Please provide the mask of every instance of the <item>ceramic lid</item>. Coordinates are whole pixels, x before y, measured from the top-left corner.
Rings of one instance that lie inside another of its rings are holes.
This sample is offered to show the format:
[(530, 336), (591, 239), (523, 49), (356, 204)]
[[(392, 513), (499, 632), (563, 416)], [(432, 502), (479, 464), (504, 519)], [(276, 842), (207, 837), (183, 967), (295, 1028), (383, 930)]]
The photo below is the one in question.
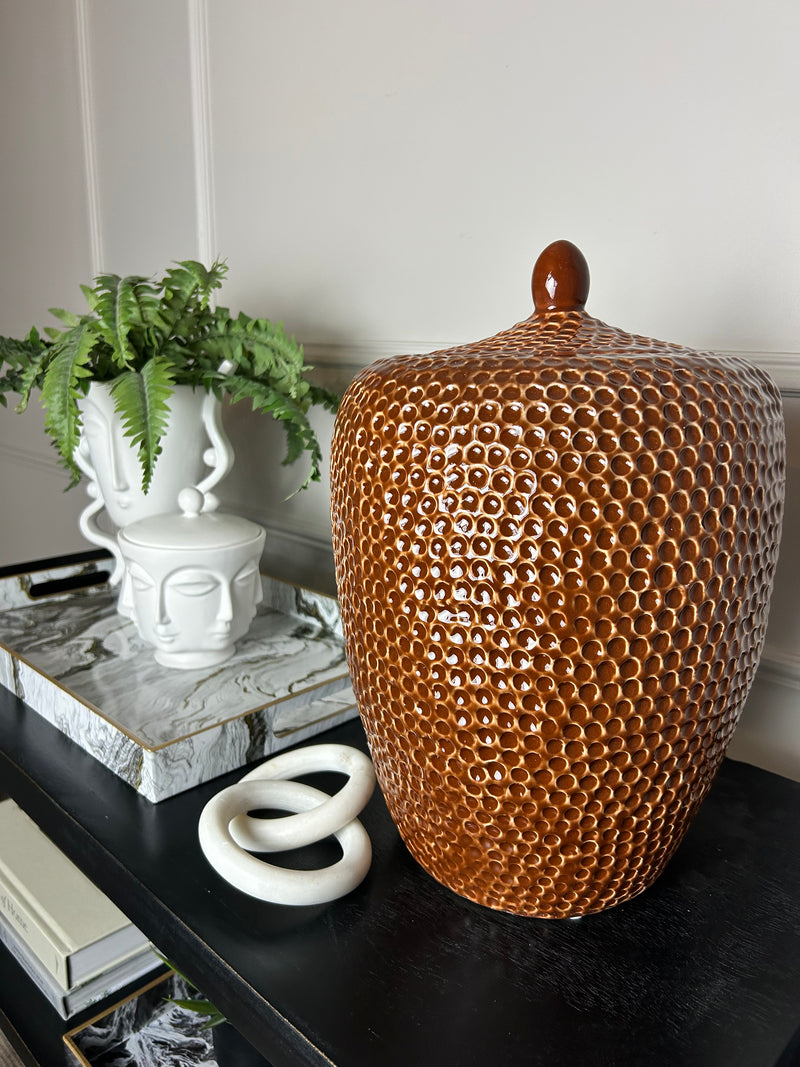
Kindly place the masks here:
[(121, 541), (131, 544), (154, 549), (192, 551), (220, 550), (250, 543), (256, 544), (264, 535), (263, 527), (240, 516), (215, 512), (203, 512), (204, 496), (198, 489), (191, 487), (182, 490), (178, 497), (179, 513), (167, 513), (140, 520), (124, 528), (118, 535)]
[(534, 311), (530, 317), (482, 341), (460, 345), (431, 355), (471, 356), (492, 353), (522, 357), (552, 358), (558, 362), (577, 356), (624, 357), (645, 355), (690, 356), (694, 359), (698, 354), (688, 348), (633, 334), (609, 325), (587, 313), (585, 307), (589, 293), (590, 275), (586, 259), (578, 247), (566, 240), (558, 240), (546, 247), (535, 262), (531, 283)]

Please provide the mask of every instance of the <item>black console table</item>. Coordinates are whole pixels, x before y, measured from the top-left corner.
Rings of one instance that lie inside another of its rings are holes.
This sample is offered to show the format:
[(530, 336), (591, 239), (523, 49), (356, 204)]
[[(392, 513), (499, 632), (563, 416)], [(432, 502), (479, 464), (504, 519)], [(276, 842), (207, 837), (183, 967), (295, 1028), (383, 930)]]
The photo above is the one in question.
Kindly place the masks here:
[[(789, 1067), (800, 1059), (800, 784), (727, 760), (695, 824), (667, 871), (650, 891), (610, 912), (574, 921), (529, 920), (491, 912), (454, 896), (422, 871), (405, 850), (377, 792), (362, 817), (373, 843), (375, 860), (365, 882), (348, 897), (323, 907), (294, 909), (255, 902), (227, 885), (207, 864), (197, 842), (196, 825), (202, 807), (213, 794), (242, 775), (238, 771), (153, 806), (8, 693), (0, 689), (0, 789), (12, 795), (67, 854), (201, 987), (276, 1067), (403, 1067), (495, 1065), (499, 1067)], [(5, 1025), (44, 1067), (62, 1063), (60, 1035), (64, 1028), (3, 950), (0, 954), (0, 1003)], [(353, 721), (318, 739), (366, 747), (361, 726)], [(327, 846), (297, 853), (297, 865), (318, 866)]]

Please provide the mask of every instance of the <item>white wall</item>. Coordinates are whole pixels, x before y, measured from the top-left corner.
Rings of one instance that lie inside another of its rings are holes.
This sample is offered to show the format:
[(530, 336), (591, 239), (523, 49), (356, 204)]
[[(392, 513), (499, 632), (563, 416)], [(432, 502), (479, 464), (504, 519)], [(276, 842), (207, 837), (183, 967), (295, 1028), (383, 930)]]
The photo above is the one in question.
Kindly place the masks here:
[[(47, 306), (80, 306), (79, 285), (99, 269), (150, 274), (179, 258), (225, 256), (231, 268), (220, 302), (281, 320), (303, 341), (324, 382), (342, 387), (357, 367), (390, 352), (422, 350), (488, 335), (530, 314), (529, 276), (535, 256), (551, 239), (566, 237), (581, 245), (593, 269), (589, 312), (625, 328), (689, 345), (750, 354), (773, 370), (788, 399), (792, 501), (800, 500), (800, 413), (790, 395), (800, 396), (800, 144), (796, 43), (800, 36), (800, 6), (793, 0), (576, 1), (566, 5), (497, 0), (491, 5), (450, 0), (313, 0), (297, 5), (268, 0), (25, 0), (2, 0), (0, 167), (0, 332), (17, 333), (47, 322)], [(226, 506), (264, 522), (270, 530), (268, 562), (293, 579), (332, 588), (326, 486), (283, 502), (297, 478), (273, 463), (282, 436), (274, 426), (236, 407), (225, 415), (239, 458), (223, 495)], [(66, 483), (41, 432), (41, 414), (0, 412), (0, 488), (4, 501), (0, 565), (86, 547), (75, 527), (83, 491), (53, 492)], [(798, 507), (792, 502), (759, 698), (751, 700), (731, 752), (800, 777), (800, 614), (793, 591), (800, 575)], [(320, 415), (318, 428), (327, 444), (332, 420)]]

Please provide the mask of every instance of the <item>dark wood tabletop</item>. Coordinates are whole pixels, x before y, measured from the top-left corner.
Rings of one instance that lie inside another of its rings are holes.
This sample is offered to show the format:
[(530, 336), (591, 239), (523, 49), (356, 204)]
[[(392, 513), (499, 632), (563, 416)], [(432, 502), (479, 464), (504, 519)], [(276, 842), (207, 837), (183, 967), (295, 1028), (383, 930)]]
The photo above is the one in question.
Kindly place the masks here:
[[(324, 906), (294, 908), (261, 903), (228, 886), (207, 863), (197, 841), (197, 821), (207, 799), (242, 775), (236, 771), (158, 804), (150, 803), (6, 691), (0, 688), (0, 784), (170, 958), (176, 962), (275, 1066), (398, 1067), (509, 1065), (560, 1067), (781, 1067), (800, 1061), (796, 1035), (800, 1029), (800, 784), (728, 759), (683, 844), (656, 885), (634, 900), (598, 915), (576, 920), (535, 920), (493, 912), (460, 898), (430, 878), (407, 853), (378, 790), (361, 818), (373, 842), (373, 867), (360, 887), (339, 901)], [(65, 1024), (31, 1008), (33, 994), (5, 953), (0, 960), (0, 1009), (46, 1067), (50, 1067)], [(335, 859), (335, 846), (325, 843), (292, 853), (290, 861), (299, 867), (315, 867)], [(355, 720), (315, 739), (367, 748), (361, 725)], [(341, 778), (314, 776), (329, 792), (339, 787)]]

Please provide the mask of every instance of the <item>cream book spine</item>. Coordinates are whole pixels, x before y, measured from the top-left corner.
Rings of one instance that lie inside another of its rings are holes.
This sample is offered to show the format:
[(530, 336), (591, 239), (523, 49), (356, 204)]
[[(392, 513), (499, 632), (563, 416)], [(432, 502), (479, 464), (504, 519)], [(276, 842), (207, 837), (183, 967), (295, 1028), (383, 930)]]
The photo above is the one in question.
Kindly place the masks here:
[[(94, 953), (90, 960), (97, 971), (144, 938), (119, 910), (49, 839), (11, 799), (0, 801), (0, 909), (11, 927), (61, 985), (68, 988), (90, 975), (74, 968), (76, 959), (87, 960), (87, 952)], [(103, 956), (103, 944), (108, 944), (110, 959)], [(119, 944), (120, 938), (128, 940), (123, 946)]]
[(11, 927), (57, 980), (66, 987), (68, 983), (68, 965), (69, 947), (58, 931), (25, 895), (25, 889), (15, 882), (13, 875), (4, 865), (0, 854), (0, 909)]
[(38, 959), (0, 916), (0, 944), (4, 945), (39, 991), (64, 1019), (68, 1019), (77, 1013), (159, 967), (163, 968), (160, 959), (149, 946), (135, 950), (106, 971), (71, 989), (64, 989), (48, 970), (44, 969)]

